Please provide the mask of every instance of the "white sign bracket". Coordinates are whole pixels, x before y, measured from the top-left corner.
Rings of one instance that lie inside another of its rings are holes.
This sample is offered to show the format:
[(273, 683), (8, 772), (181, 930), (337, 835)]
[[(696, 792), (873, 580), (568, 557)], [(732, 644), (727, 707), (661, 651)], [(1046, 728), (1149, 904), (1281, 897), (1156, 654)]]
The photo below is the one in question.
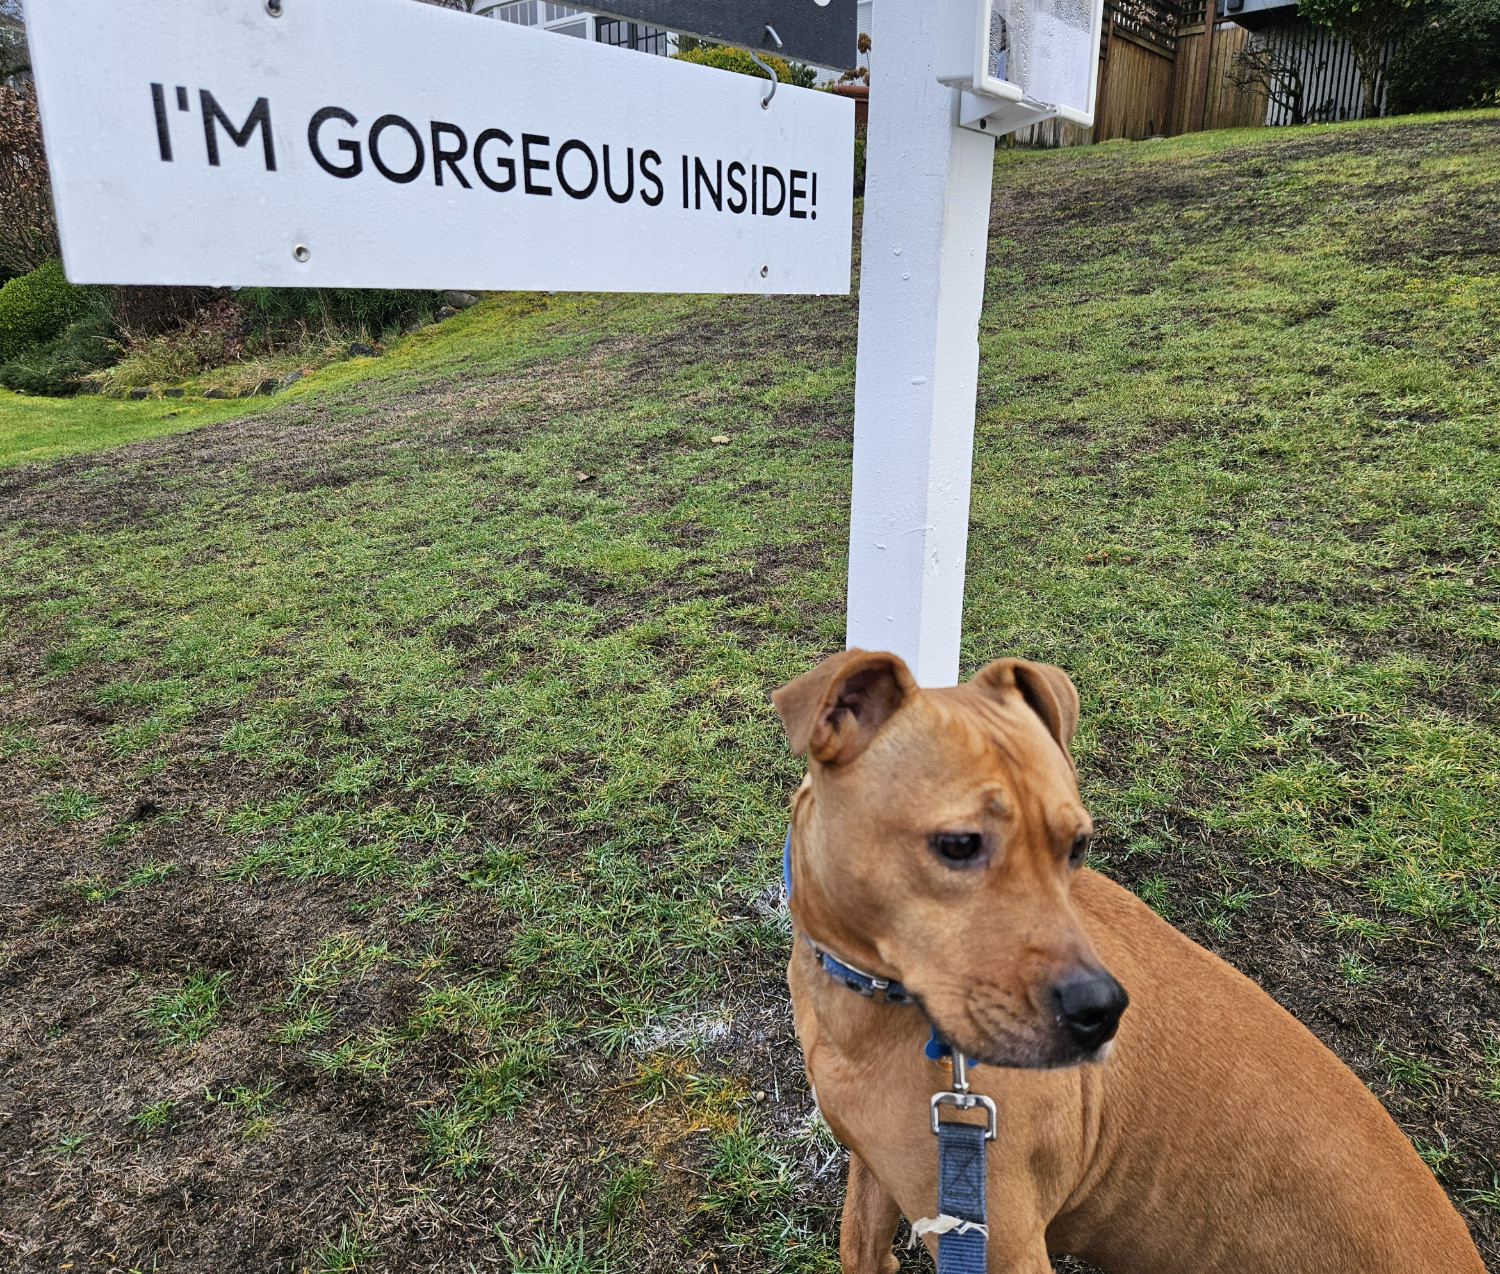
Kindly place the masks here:
[(1058, 107), (1023, 97), (1018, 101), (1002, 101), (978, 95), (965, 90), (960, 92), (958, 126), (998, 136), (1059, 116)]

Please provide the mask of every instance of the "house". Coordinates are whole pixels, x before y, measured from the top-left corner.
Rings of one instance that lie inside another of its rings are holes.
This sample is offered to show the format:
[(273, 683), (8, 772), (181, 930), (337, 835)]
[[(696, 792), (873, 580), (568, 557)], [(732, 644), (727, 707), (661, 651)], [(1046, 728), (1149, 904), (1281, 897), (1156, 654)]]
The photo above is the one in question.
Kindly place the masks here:
[[(546, 0), (510, 0), (510, 2), (491, 5), (476, 11), (499, 20), (542, 29), (571, 37), (585, 39), (663, 56), (669, 55), (676, 50), (676, 34), (637, 23), (597, 15)], [(869, 35), (871, 28), (873, 0), (857, 0), (857, 28), (859, 33)], [(850, 65), (868, 66), (868, 56), (853, 49)], [(824, 73), (819, 78), (820, 83), (837, 79), (837, 73)]]
[(547, 0), (513, 0), (483, 9), (490, 17), (519, 25), (537, 27), (566, 36), (585, 39), (663, 56), (675, 50), (676, 36), (668, 32), (641, 24), (596, 15)]

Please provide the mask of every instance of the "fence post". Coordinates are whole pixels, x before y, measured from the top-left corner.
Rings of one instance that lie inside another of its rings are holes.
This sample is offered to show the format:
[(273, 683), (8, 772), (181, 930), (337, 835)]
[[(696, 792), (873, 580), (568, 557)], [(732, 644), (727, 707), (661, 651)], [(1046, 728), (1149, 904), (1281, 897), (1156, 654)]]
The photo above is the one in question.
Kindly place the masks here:
[(1095, 105), (1095, 121), (1091, 133), (1091, 143), (1109, 139), (1103, 135), (1105, 128), (1105, 108), (1108, 98), (1108, 80), (1114, 43), (1114, 31), (1115, 11), (1113, 3), (1106, 0), (1104, 31), (1100, 53), (1098, 71), (1099, 79)]
[(965, 0), (926, 0), (876, 6), (874, 44), (881, 49), (878, 86), (871, 94), (867, 141), (867, 198), (862, 240), (847, 623), (849, 645), (893, 651), (906, 660), (919, 684), (952, 685), (958, 675), (978, 357), (977, 331), (982, 304), (994, 155), (994, 137), (957, 126), (958, 91), (937, 83), (935, 70), (944, 25)]
[(1204, 131), (1207, 126), (1207, 117), (1214, 32), (1217, 20), (1217, 0), (1205, 0), (1204, 20), (1205, 24), (1202, 49), (1201, 101), (1199, 110), (1197, 131)]

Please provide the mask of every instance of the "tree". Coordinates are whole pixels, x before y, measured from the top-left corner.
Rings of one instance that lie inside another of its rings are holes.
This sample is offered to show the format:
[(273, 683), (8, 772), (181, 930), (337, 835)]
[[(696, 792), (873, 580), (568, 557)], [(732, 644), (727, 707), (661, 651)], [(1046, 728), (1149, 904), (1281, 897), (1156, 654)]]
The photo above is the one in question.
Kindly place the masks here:
[(1402, 112), (1500, 105), (1500, 0), (1441, 0), (1430, 7), (1420, 26), (1410, 34), (1390, 61), (1387, 71), (1391, 109)]
[(57, 232), (50, 192), (49, 173), (42, 139), (34, 85), (28, 81), (15, 90), (0, 84), (0, 278), (27, 273), (58, 254)]
[(1226, 78), (1241, 92), (1260, 92), (1269, 102), (1286, 110), (1291, 126), (1306, 124), (1305, 86), (1300, 69), (1294, 62), (1279, 56), (1273, 47), (1247, 44), (1234, 57)]
[(21, 77), (30, 73), (29, 49), (27, 44), (21, 0), (0, 0), (0, 84), (13, 84)]
[(1348, 40), (1360, 75), (1365, 117), (1376, 116), (1386, 53), (1422, 16), (1423, 0), (1299, 0), (1298, 13), (1313, 23), (1326, 27)]

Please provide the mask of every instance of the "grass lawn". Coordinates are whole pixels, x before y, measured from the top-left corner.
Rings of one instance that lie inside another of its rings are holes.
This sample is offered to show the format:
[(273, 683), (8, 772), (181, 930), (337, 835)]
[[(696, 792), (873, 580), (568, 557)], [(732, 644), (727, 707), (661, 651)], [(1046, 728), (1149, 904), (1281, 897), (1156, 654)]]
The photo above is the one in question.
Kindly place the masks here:
[[(407, 340), (384, 357), (327, 367), (280, 397), (123, 447), (0, 470), (0, 1236), (19, 1268), (203, 1270), (832, 1271), (842, 1162), (803, 1085), (786, 1003), (778, 851), (797, 763), (786, 754), (766, 693), (841, 644), (856, 314), (853, 299), (502, 296)], [(1080, 685), (1082, 791), (1100, 826), (1095, 863), (1276, 994), (1370, 1083), (1441, 1176), (1492, 1262), (1500, 1258), (1500, 888), (1494, 807), (1500, 776), (1500, 455), (1500, 113), (1230, 134), (999, 157), (983, 343), (964, 671), (1007, 652), (1062, 663)], [(12, 438), (9, 397), (0, 402), (0, 446), (12, 462), (46, 454), (48, 418), (96, 443), (152, 433), (163, 409), (106, 419), (98, 402), (48, 404)]]
[(0, 387), (0, 466), (46, 461), (66, 455), (109, 447), (261, 410), (266, 403), (158, 399), (135, 401), (88, 396), (64, 399), (24, 396)]

